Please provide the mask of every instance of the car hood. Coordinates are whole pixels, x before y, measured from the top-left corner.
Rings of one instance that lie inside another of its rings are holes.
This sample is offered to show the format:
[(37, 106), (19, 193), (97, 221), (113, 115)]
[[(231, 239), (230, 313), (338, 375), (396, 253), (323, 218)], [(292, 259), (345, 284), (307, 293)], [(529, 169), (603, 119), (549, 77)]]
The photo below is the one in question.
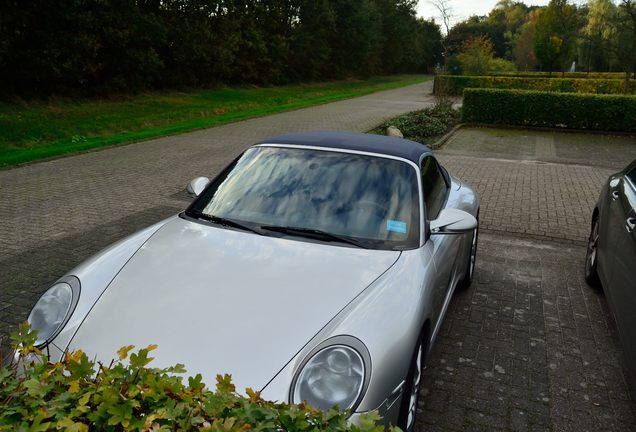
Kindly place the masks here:
[(263, 236), (206, 225), (177, 218), (165, 225), (136, 252), (114, 279), (83, 322), (69, 346), (70, 350), (81, 349), (91, 357), (107, 362), (114, 358), (119, 347), (131, 344), (139, 348), (152, 344), (158, 344), (151, 366), (166, 367), (183, 362), (189, 374), (202, 373), (207, 384), (212, 385), (217, 373), (230, 373), (238, 389), (261, 388), (331, 319), (398, 259), (400, 253), (395, 251), (376, 251)]

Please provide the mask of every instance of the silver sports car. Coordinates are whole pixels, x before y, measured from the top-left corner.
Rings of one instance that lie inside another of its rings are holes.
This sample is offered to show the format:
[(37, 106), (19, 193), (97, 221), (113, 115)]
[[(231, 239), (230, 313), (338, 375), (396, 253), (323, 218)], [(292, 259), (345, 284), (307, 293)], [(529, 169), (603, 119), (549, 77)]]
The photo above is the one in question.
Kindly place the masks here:
[(38, 344), (56, 358), (68, 350), (82, 349), (91, 357), (109, 361), (121, 346), (158, 344), (154, 365), (162, 367), (184, 362), (189, 373), (200, 373), (211, 383), (217, 373), (230, 373), (238, 389), (249, 387), (262, 390), (263, 397), (270, 400), (302, 402), (324, 409), (334, 406), (352, 410), (354, 422), (358, 414), (377, 409), (387, 423), (397, 424), (407, 431), (413, 428), (422, 369), (455, 289), (470, 285), (473, 276), (477, 244), (479, 203), (474, 189), (449, 175), (425, 145), (402, 139), (355, 133), (315, 132), (278, 136), (253, 145), (211, 181), (202, 177), (192, 180), (187, 189), (196, 198), (185, 211), (114, 244), (58, 280), (36, 303), (28, 320), (39, 333)]
[(591, 228), (585, 264), (585, 279), (590, 286), (602, 286), (610, 309), (615, 320), (627, 361), (628, 372), (633, 394), (636, 396), (636, 159), (628, 167), (610, 177), (602, 189), (598, 202), (593, 211)]

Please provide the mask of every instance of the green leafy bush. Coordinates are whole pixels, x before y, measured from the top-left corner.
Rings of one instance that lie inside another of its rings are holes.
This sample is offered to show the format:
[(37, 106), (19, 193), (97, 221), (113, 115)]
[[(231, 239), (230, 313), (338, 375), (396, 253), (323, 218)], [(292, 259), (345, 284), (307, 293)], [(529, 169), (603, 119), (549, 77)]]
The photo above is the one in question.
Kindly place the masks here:
[(389, 126), (393, 126), (397, 128), (401, 131), (405, 138), (425, 144), (430, 143), (442, 135), (446, 133), (459, 122), (460, 114), (459, 110), (453, 109), (451, 104), (441, 103), (434, 107), (416, 111), (391, 119), (387, 121), (371, 132), (379, 134), (385, 134), (386, 130)]
[[(532, 90), (558, 92), (572, 93), (617, 94), (623, 93), (624, 85), (624, 79), (593, 79), (536, 77), (532, 78), (508, 76), (466, 76), (436, 75), (433, 89), (436, 94), (444, 91), (451, 95), (461, 95), (465, 88), (487, 88)], [(630, 93), (636, 93), (636, 82), (630, 81)]]
[(161, 369), (147, 367), (153, 358), (149, 356), (155, 345), (133, 352), (133, 346), (124, 347), (118, 351), (118, 359), (108, 364), (94, 363), (81, 351), (67, 354), (62, 362), (51, 363), (33, 344), (36, 336), (25, 323), (12, 337), (14, 348), (18, 350), (20, 361), (10, 366), (0, 367), (0, 430), (40, 431), (55, 430), (82, 431), (137, 431), (208, 430), (220, 432), (273, 431), (303, 431), (384, 432), (384, 427), (374, 424), (379, 417), (375, 413), (361, 417), (358, 425), (348, 424), (349, 412), (341, 412), (336, 409), (326, 412), (319, 411), (303, 404), (296, 405), (268, 402), (261, 398), (259, 392), (247, 389), (247, 397), (238, 395), (229, 375), (217, 376), (216, 391), (209, 390), (202, 381), (201, 376), (189, 377), (185, 385), (181, 376), (185, 371), (182, 365)]
[(485, 89), (465, 89), (461, 121), (469, 123), (498, 124), (583, 129), (609, 131), (636, 132), (636, 96), (608, 95), (595, 95), (515, 90)]
[(502, 58), (494, 58), (490, 64), (490, 70), (494, 72), (489, 72), (489, 75), (496, 75), (499, 73), (513, 73), (517, 70), (514, 62), (509, 61)]

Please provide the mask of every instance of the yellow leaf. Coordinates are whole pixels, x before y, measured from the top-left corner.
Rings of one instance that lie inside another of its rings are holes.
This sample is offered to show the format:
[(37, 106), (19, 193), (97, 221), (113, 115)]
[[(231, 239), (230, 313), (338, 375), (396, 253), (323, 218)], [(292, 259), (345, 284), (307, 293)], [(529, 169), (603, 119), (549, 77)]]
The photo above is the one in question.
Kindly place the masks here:
[(79, 350), (78, 350), (71, 353), (67, 352), (65, 358), (66, 363), (74, 362), (76, 363), (80, 362), (82, 358), (84, 355), (83, 351)]
[(252, 388), (248, 388), (247, 387), (246, 392), (249, 397), (249, 401), (253, 403), (257, 403), (257, 402), (261, 401), (260, 392), (256, 391), (255, 392)]
[(146, 347), (146, 349), (149, 353), (150, 352), (154, 350), (159, 346), (155, 344), (151, 344)]
[(154, 414), (149, 414), (151, 415), (148, 415), (145, 421), (143, 426), (143, 430), (151, 430), (153, 427), (154, 419), (155, 421), (156, 417)]
[(74, 422), (71, 418), (65, 417), (57, 422), (57, 429), (61, 429), (66, 431), (77, 432), (86, 432), (89, 430), (87, 425), (78, 422)]
[(217, 383), (216, 387), (217, 391), (222, 392), (227, 392), (234, 393), (235, 391), (235, 387), (231, 382), (231, 376), (230, 374), (226, 374), (222, 375), (221, 374), (217, 374), (216, 379), (217, 377)]
[(80, 387), (79, 386), (79, 381), (77, 380), (73, 380), (75, 381), (71, 381), (68, 390), (68, 392), (72, 394), (78, 392)]
[(129, 351), (130, 351), (135, 348), (134, 347), (133, 345), (129, 345), (123, 347), (118, 350), (119, 360), (123, 360), (127, 358)]
[(90, 393), (85, 393), (79, 400), (78, 402), (80, 406), (82, 406), (87, 405), (90, 400), (91, 395), (92, 397), (92, 393), (88, 392)]
[(33, 346), (28, 346), (20, 349), (20, 354), (24, 356), (27, 356), (32, 353), (38, 355), (36, 356), (41, 356), (43, 355), (42, 351), (37, 348)]

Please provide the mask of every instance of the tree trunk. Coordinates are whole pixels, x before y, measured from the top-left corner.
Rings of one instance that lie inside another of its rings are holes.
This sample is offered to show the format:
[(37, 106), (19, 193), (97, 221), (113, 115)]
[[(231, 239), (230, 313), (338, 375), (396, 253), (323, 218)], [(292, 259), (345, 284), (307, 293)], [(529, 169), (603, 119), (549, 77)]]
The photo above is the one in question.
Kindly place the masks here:
[(587, 65), (587, 73), (589, 76), (591, 65), (591, 54), (592, 48), (591, 50), (592, 43), (591, 38), (588, 42), (588, 46)]

